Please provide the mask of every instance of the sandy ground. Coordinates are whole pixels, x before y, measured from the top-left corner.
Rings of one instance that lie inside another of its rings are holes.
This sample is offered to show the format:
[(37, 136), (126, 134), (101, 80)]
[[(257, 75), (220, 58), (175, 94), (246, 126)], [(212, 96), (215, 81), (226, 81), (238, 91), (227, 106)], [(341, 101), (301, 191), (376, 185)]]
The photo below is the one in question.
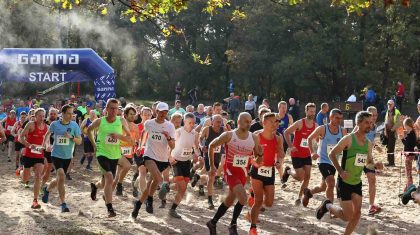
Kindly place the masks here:
[[(198, 187), (194, 189), (189, 187), (187, 197), (178, 208), (178, 212), (184, 217), (180, 220), (169, 218), (167, 214), (174, 194), (169, 193), (167, 209), (158, 209), (160, 203), (155, 195), (155, 212), (152, 216), (142, 208), (138, 219), (134, 223), (128, 218), (132, 208), (133, 197), (130, 182), (132, 171), (124, 184), (125, 195), (121, 197), (114, 197), (114, 207), (117, 213), (117, 218), (107, 219), (106, 208), (102, 200), (94, 201), (90, 199), (90, 191), (89, 182), (99, 179), (99, 173), (96, 161), (94, 163), (94, 172), (88, 172), (78, 163), (82, 148), (78, 146), (74, 170), (72, 174), (73, 180), (66, 182), (67, 200), (71, 213), (60, 214), (58, 196), (56, 192), (50, 194), (50, 202), (46, 205), (39, 200), (42, 206), (41, 210), (34, 210), (30, 208), (32, 200), (32, 189), (24, 189), (14, 172), (14, 164), (7, 162), (6, 153), (0, 153), (0, 216), (0, 234), (208, 234), (205, 224), (214, 215), (215, 211), (207, 209), (206, 197), (198, 197)], [(280, 189), (278, 176), (277, 174), (275, 201), (273, 206), (260, 215), (261, 222), (258, 228), (260, 234), (343, 234), (345, 223), (337, 219), (330, 219), (327, 214), (320, 222), (315, 219), (315, 209), (325, 197), (321, 194), (315, 195), (307, 208), (299, 207), (294, 205), (299, 186), (296, 181), (290, 180), (286, 189)], [(356, 231), (357, 234), (366, 234), (371, 230), (375, 230), (381, 234), (418, 234), (418, 229), (420, 225), (420, 206), (411, 202), (406, 206), (400, 205), (397, 195), (399, 191), (399, 170), (400, 160), (397, 167), (386, 170), (384, 175), (377, 178), (377, 203), (384, 209), (380, 214), (373, 216), (367, 216), (368, 205), (367, 180), (363, 175), (363, 200), (362, 217)], [(233, 207), (218, 223), (218, 234), (228, 234), (227, 227), (230, 223)], [(247, 234), (250, 225), (241, 214), (238, 224), (239, 234)], [(314, 163), (312, 171), (311, 188), (320, 182), (321, 176)], [(376, 159), (384, 162), (385, 155), (376, 154)], [(223, 196), (217, 196), (215, 202), (217, 208)], [(217, 195), (224, 195), (224, 190), (217, 190)], [(285, 162), (290, 165), (290, 157)], [(249, 210), (245, 206), (243, 214)], [(396, 150), (401, 150), (401, 143)], [(404, 185), (404, 172), (402, 180)], [(102, 192), (97, 197), (101, 198)]]

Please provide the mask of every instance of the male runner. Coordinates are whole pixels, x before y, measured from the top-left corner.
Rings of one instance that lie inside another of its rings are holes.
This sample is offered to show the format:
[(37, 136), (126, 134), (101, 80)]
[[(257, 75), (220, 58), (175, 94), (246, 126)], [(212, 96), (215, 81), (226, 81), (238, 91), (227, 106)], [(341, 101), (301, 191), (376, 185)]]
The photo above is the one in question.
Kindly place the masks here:
[(252, 186), (254, 197), (254, 202), (251, 211), (251, 225), (249, 234), (256, 235), (257, 233), (257, 225), (258, 216), (263, 204), (267, 207), (271, 207), (274, 200), (274, 189), (275, 175), (274, 166), (283, 164), (284, 159), (283, 142), (283, 138), (277, 135), (276, 132), (278, 125), (275, 113), (265, 113), (262, 120), (263, 124), (263, 130), (255, 133), (258, 137), (263, 150), (263, 154), (262, 158), (257, 158), (254, 164), (252, 164), (250, 173)]
[[(288, 166), (285, 167), (282, 177), (282, 183), (285, 184), (291, 175), (295, 180), (302, 182), (298, 195), (298, 199), (295, 201), (295, 205), (300, 205), (304, 189), (308, 187), (309, 182), (311, 174), (312, 161), (309, 149), (309, 144), (313, 144), (308, 141), (308, 136), (316, 129), (315, 116), (316, 106), (312, 103), (308, 103), (305, 108), (306, 117), (295, 122), (284, 132), (284, 136), (287, 143), (291, 151), (290, 150), (292, 161), (293, 167), (292, 169)], [(294, 133), (293, 144), (291, 141), (291, 134)]]
[[(61, 205), (61, 212), (70, 212), (65, 201), (65, 174), (73, 157), (73, 152), (75, 144), (80, 145), (82, 142), (81, 132), (77, 122), (72, 121), (73, 109), (70, 105), (64, 105), (61, 110), (62, 118), (63, 119), (54, 121), (50, 124), (49, 129), (44, 139), (43, 147), (45, 145), (47, 150), (51, 151), (52, 162), (56, 171), (56, 177), (49, 185), (44, 187), (42, 200), (44, 203), (48, 203), (49, 193), (56, 188), (58, 189)], [(49, 139), (52, 134), (54, 134), (54, 141), (52, 147)]]
[(87, 164), (86, 169), (88, 170), (92, 170), (91, 164), (93, 160), (94, 155), (95, 155), (93, 146), (89, 139), (87, 130), (90, 125), (97, 119), (97, 115), (95, 110), (91, 110), (89, 113), (89, 117), (83, 120), (83, 121), (80, 128), (82, 131), (84, 136), (83, 140), (84, 154), (80, 161), (80, 162), (82, 166), (84, 162), (87, 157)]
[[(113, 183), (119, 158), (121, 158), (121, 152), (120, 141), (130, 142), (132, 137), (128, 136), (130, 132), (126, 120), (117, 116), (119, 107), (119, 103), (117, 99), (112, 98), (107, 100), (106, 109), (106, 115), (100, 119), (96, 119), (88, 128), (88, 133), (89, 139), (93, 146), (96, 153), (97, 160), (99, 164), (103, 176), (101, 181), (100, 181), (95, 184), (91, 183), (91, 196), (92, 200), (96, 200), (97, 188), (104, 188), (104, 198), (108, 213), (108, 217), (115, 217), (116, 215), (112, 205), (112, 201)], [(95, 142), (94, 133), (97, 129), (97, 137)]]
[[(157, 188), (162, 181), (162, 172), (169, 167), (169, 154), (168, 147), (172, 150), (175, 146), (175, 128), (173, 124), (166, 120), (169, 108), (167, 103), (161, 102), (156, 107), (156, 118), (146, 121), (142, 135), (142, 142), (147, 137), (145, 151), (143, 158), (144, 158), (144, 164), (150, 173), (150, 177), (147, 183), (147, 188), (135, 203), (133, 210), (131, 214), (132, 219), (136, 219), (142, 204), (146, 201), (146, 211), (151, 214), (153, 213), (153, 196)], [(166, 185), (162, 185), (161, 187), (166, 187)]]
[[(208, 153), (208, 149), (210, 144), (213, 140), (217, 138), (224, 132), (224, 128), (222, 126), (223, 119), (222, 119), (221, 115), (214, 115), (212, 119), (212, 125), (205, 127), (200, 134), (200, 143), (205, 143), (201, 147), (202, 153), (203, 151), (204, 157), (205, 169), (207, 173), (207, 181), (208, 203), (209, 209), (214, 209), (213, 197), (214, 193), (214, 189), (215, 175), (209, 173), (210, 169), (210, 162)], [(214, 164), (216, 168), (219, 168), (220, 162), (221, 162), (222, 154), (224, 151), (223, 146), (217, 146), (214, 151)], [(198, 180), (205, 177), (202, 175), (198, 177), (195, 174), (195, 178)]]
[(226, 160), (223, 166), (225, 180), (229, 186), (229, 191), (228, 195), (224, 201), (219, 207), (214, 217), (206, 224), (209, 229), (211, 235), (216, 235), (216, 225), (218, 221), (234, 203), (237, 198), (239, 200), (234, 207), (233, 215), (229, 229), (229, 234), (238, 234), (237, 229), (237, 220), (247, 200), (247, 194), (244, 187), (247, 180), (247, 168), (251, 160), (253, 160), (252, 156), (261, 157), (262, 151), (258, 137), (250, 132), (249, 131), (252, 119), (250, 113), (242, 112), (238, 118), (238, 128), (231, 131), (225, 132), (219, 137), (212, 141), (209, 147), (210, 170), (210, 174), (214, 175), (217, 169), (214, 162), (214, 152), (217, 147), (224, 144), (226, 152)]
[[(317, 186), (311, 190), (305, 187), (302, 203), (304, 207), (307, 207), (310, 199), (314, 194), (322, 192), (326, 192), (326, 196), (332, 203), (334, 199), (335, 177), (335, 173), (336, 171), (331, 161), (328, 156), (333, 147), (347, 134), (346, 130), (341, 128), (340, 125), (343, 118), (342, 112), (338, 109), (334, 109), (330, 111), (329, 119), (329, 123), (324, 125), (319, 126), (308, 138), (308, 142), (311, 143), (314, 141), (319, 139), (318, 148), (316, 152), (315, 151), (313, 145), (309, 145), (309, 149), (313, 160), (318, 160), (318, 167), (320, 171), (322, 176), (322, 180), (319, 186)], [(342, 154), (338, 157), (341, 158)]]
[[(337, 171), (339, 175), (337, 182), (337, 196), (341, 199), (340, 204), (342, 206), (336, 206), (328, 199), (324, 200), (317, 210), (316, 217), (320, 220), (328, 211), (333, 215), (343, 220), (348, 222), (344, 234), (347, 235), (351, 234), (355, 229), (360, 219), (362, 202), (362, 188), (361, 175), (365, 166), (370, 169), (374, 169), (375, 167), (372, 156), (372, 152), (373, 144), (367, 139), (366, 135), (371, 130), (372, 124), (371, 113), (364, 111), (357, 113), (356, 118), (357, 131), (349, 134), (342, 138), (336, 146), (330, 152), (329, 157)], [(340, 166), (336, 156), (343, 151), (345, 149)]]
[(194, 130), (195, 122), (195, 118), (194, 114), (190, 113), (186, 113), (184, 116), (184, 127), (180, 128), (175, 131), (175, 147), (171, 153), (171, 158), (170, 158), (173, 169), (174, 176), (173, 180), (176, 184), (174, 190), (175, 188), (177, 192), (172, 206), (168, 213), (172, 217), (180, 219), (182, 217), (177, 213), (176, 209), (181, 202), (185, 194), (190, 177), (190, 172), (193, 158), (198, 159), (197, 153), (199, 153), (198, 142), (199, 134)]

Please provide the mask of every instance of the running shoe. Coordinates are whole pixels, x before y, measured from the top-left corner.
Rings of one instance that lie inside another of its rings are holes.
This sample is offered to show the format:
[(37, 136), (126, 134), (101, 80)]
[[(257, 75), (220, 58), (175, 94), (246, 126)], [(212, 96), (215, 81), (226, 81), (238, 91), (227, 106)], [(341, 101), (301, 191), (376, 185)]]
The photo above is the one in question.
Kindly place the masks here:
[(290, 175), (288, 172), (288, 170), (292, 169), (288, 166), (286, 166), (283, 173), (281, 181), (282, 184), (288, 183), (287, 182)]
[(169, 193), (170, 189), (169, 184), (165, 182), (166, 183), (162, 183), (161, 187), (158, 194), (160, 200), (164, 200), (166, 197), (167, 193)]
[(377, 214), (381, 212), (381, 207), (373, 205), (369, 207), (368, 215), (372, 215)]
[(416, 191), (416, 189), (415, 185), (411, 185), (407, 190), (408, 191), (404, 192), (401, 198), (402, 200), (402, 202), (405, 206), (410, 200), (414, 199), (411, 197), (411, 193), (415, 191)]
[(217, 235), (216, 229), (216, 225), (211, 222), (211, 220), (207, 222), (206, 225), (207, 226), (209, 230), (209, 234), (212, 235)]
[(123, 187), (121, 183), (117, 183), (116, 191), (116, 195), (118, 196), (122, 196), (123, 194)]
[(97, 199), (96, 194), (97, 196), (97, 188), (95, 184), (92, 183), (90, 184), (91, 188), (91, 199), (94, 201), (98, 200)]
[(169, 211), (168, 215), (169, 213), (169, 217), (170, 216), (177, 219), (181, 219), (182, 218), (177, 212), (177, 211), (171, 208)]
[(249, 235), (258, 235), (257, 229), (254, 227), (249, 230)]
[(331, 203), (331, 201), (327, 199), (328, 200), (324, 200), (321, 205), (317, 208), (316, 213), (316, 218), (319, 220), (321, 220), (324, 215), (328, 212), (328, 210), (326, 206), (327, 204)]
[(68, 207), (67, 207), (66, 203), (62, 203), (61, 206), (61, 212), (63, 213), (70, 212)]
[(236, 224), (232, 224), (234, 225), (230, 225), (228, 229), (229, 231), (229, 235), (238, 235), (237, 226)]
[(31, 207), (33, 209), (40, 209), (41, 207), (38, 203), (37, 199), (34, 199)]
[(42, 201), (44, 203), (48, 203), (49, 193), (47, 190), (47, 186), (46, 185), (42, 188), (43, 192)]
[(307, 206), (309, 202), (310, 198), (314, 197), (313, 196), (311, 192), (308, 188), (305, 188), (304, 191), (304, 195), (302, 200), (302, 204), (304, 207), (308, 207)]

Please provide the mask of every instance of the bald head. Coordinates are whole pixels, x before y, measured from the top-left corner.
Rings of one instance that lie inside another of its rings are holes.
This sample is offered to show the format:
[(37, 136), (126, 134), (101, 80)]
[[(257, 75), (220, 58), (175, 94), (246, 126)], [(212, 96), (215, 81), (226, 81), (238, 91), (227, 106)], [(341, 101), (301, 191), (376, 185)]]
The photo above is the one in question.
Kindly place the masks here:
[(239, 114), (238, 121), (238, 128), (242, 130), (243, 131), (248, 131), (251, 125), (252, 119), (251, 115), (250, 114), (246, 112), (243, 112)]
[(296, 104), (295, 103), (295, 99), (294, 98), (290, 98), (289, 100), (289, 104), (292, 105)]

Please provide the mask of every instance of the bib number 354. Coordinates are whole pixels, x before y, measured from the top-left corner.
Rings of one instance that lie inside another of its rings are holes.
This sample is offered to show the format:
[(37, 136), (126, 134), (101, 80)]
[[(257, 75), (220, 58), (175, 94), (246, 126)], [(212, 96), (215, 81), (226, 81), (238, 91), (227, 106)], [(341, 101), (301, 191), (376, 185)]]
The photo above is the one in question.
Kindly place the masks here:
[(235, 155), (233, 161), (233, 166), (236, 167), (246, 167), (248, 165), (249, 157), (250, 156), (247, 156)]

